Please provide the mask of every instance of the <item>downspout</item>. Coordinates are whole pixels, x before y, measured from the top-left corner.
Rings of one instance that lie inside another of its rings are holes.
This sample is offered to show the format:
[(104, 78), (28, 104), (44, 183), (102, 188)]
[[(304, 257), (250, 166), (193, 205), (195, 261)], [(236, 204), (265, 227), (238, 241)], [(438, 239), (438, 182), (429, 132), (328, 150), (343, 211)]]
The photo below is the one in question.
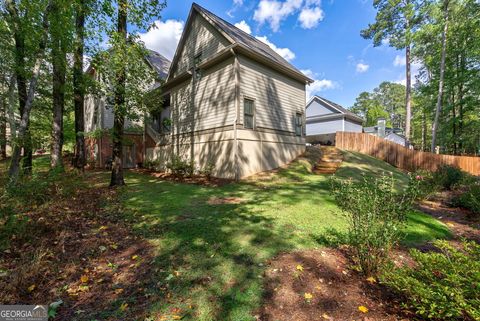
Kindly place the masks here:
[(233, 123), (234, 135), (234, 157), (235, 179), (238, 182), (240, 178), (239, 168), (238, 151), (238, 142), (237, 125), (239, 110), (240, 89), (239, 78), (239, 66), (238, 57), (236, 53), (234, 52), (233, 48), (229, 49), (234, 57), (234, 62), (235, 84), (235, 115)]

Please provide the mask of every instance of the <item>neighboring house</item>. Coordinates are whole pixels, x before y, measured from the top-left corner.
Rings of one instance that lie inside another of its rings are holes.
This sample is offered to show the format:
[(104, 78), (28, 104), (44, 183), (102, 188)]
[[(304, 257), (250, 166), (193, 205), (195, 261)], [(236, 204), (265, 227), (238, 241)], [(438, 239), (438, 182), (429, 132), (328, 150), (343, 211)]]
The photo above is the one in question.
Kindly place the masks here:
[[(103, 167), (109, 164), (111, 161), (113, 145), (112, 140), (108, 132), (113, 128), (114, 116), (112, 107), (108, 103), (106, 97), (100, 97), (92, 95), (87, 95), (85, 99), (84, 109), (87, 157), (87, 161), (96, 167)], [(132, 168), (144, 162), (145, 145), (144, 128), (143, 120), (135, 121), (131, 121), (127, 119), (125, 122), (125, 132), (123, 144), (123, 166), (126, 168)], [(145, 58), (145, 62), (156, 72), (156, 81), (149, 90), (153, 88), (158, 88), (161, 84), (166, 79), (170, 65), (170, 61), (155, 51), (149, 50), (148, 54)], [(101, 78), (92, 67), (89, 67), (87, 72), (98, 80)]]
[(311, 98), (306, 107), (306, 127), (307, 143), (318, 143), (331, 145), (335, 143), (335, 133), (338, 131), (353, 132), (362, 132), (362, 127), (363, 119), (337, 104), (324, 98), (317, 96)]
[(376, 126), (369, 127), (365, 127), (364, 130), (365, 133), (371, 134), (385, 139), (396, 143), (400, 145), (405, 146), (406, 142), (406, 139), (401, 128), (391, 128), (386, 126), (386, 118), (378, 118)]
[(214, 177), (239, 178), (281, 166), (293, 160), (305, 150), (305, 119), (306, 85), (312, 81), (273, 50), (267, 45), (196, 4), (193, 4), (173, 60), (166, 83), (158, 89), (163, 96), (164, 111), (154, 116), (153, 122), (146, 126), (146, 159), (158, 161), (163, 167), (175, 156), (187, 161), (194, 161), (197, 168), (203, 168), (209, 164), (215, 164)]

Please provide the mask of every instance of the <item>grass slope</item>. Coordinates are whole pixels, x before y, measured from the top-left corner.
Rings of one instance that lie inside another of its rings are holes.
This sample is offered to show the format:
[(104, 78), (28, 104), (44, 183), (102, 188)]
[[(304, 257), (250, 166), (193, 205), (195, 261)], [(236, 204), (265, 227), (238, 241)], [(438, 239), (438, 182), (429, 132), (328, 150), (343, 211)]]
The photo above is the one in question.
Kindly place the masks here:
[[(148, 239), (156, 246), (157, 256), (155, 261), (158, 283), (164, 299), (151, 309), (154, 314), (168, 315), (175, 307), (184, 313), (184, 320), (254, 320), (252, 316), (261, 303), (263, 267), (269, 259), (281, 252), (327, 245), (340, 239), (346, 228), (346, 223), (330, 194), (328, 176), (314, 175), (310, 172), (312, 162), (317, 156), (314, 151), (276, 173), (255, 177), (246, 181), (215, 188), (162, 181), (142, 174), (130, 173), (126, 176), (128, 185), (122, 197), (133, 228)], [(346, 160), (336, 176), (359, 178), (362, 174), (377, 175), (384, 171), (393, 172), (400, 182), (399, 188), (406, 183), (406, 175), (387, 164), (362, 154), (346, 153)], [(409, 215), (406, 244), (410, 244), (448, 236), (448, 230), (443, 224), (424, 214), (414, 212)]]

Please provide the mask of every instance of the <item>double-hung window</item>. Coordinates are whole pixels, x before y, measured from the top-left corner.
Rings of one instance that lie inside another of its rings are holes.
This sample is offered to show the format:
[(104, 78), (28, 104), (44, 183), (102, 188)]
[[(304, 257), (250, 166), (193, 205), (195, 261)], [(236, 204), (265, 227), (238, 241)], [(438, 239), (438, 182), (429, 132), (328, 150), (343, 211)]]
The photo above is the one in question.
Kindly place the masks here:
[(249, 129), (254, 129), (254, 113), (255, 115), (254, 106), (254, 101), (250, 99), (244, 99), (244, 128)]
[(302, 136), (303, 128), (303, 117), (301, 113), (296, 113), (295, 118), (295, 134), (298, 136)]
[(194, 75), (195, 79), (199, 80), (202, 76), (202, 73), (200, 68), (199, 67), (199, 66), (202, 61), (202, 53), (200, 52), (199, 54), (195, 55), (194, 60)]

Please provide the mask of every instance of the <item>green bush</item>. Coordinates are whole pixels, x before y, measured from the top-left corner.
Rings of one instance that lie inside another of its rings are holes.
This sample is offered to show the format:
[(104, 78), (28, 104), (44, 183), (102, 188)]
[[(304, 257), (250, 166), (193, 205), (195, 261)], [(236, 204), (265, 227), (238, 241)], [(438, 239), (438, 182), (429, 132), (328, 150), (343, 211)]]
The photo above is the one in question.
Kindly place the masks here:
[(144, 167), (150, 170), (156, 171), (160, 169), (160, 161), (156, 160), (146, 160), (144, 163)]
[(203, 168), (199, 171), (200, 175), (203, 175), (206, 176), (209, 181), (215, 168), (215, 164), (212, 162), (208, 162), (205, 166), (204, 168)]
[(333, 194), (337, 204), (346, 215), (348, 219), (348, 241), (352, 248), (355, 260), (361, 271), (367, 275), (377, 274), (379, 268), (385, 263), (389, 252), (402, 236), (402, 229), (407, 214), (417, 196), (419, 180), (411, 179), (407, 190), (400, 194), (395, 191), (395, 179), (391, 176), (383, 176), (379, 178), (368, 177), (364, 176), (362, 181), (356, 182), (351, 180), (345, 181), (333, 179)]
[(460, 184), (466, 175), (462, 170), (456, 167), (448, 165), (442, 165), (434, 172), (433, 176), (433, 180), (440, 186), (448, 190), (452, 190), (452, 189)]
[(457, 207), (462, 207), (471, 210), (474, 215), (480, 215), (480, 184), (472, 184), (461, 194), (453, 199), (453, 205)]
[(184, 160), (178, 156), (174, 155), (176, 156), (173, 156), (171, 162), (167, 163), (166, 166), (168, 170), (170, 170), (173, 175), (179, 177), (189, 177), (193, 175), (195, 170), (195, 166), (194, 161), (188, 161)]
[(439, 248), (441, 252), (431, 252), (423, 253), (415, 249), (411, 250), (411, 255), (416, 263), (414, 267), (407, 267), (386, 269), (381, 278), (382, 282), (402, 295), (406, 301), (405, 305), (416, 312), (420, 317), (435, 320), (480, 320), (480, 246), (474, 242), (464, 243), (462, 249), (456, 249), (444, 241), (435, 241), (435, 246)]
[(431, 172), (423, 170), (419, 170), (410, 174), (411, 178), (418, 181), (417, 190), (418, 200), (424, 200), (429, 198), (435, 194), (435, 193), (441, 189), (441, 187), (434, 178), (434, 174)]

